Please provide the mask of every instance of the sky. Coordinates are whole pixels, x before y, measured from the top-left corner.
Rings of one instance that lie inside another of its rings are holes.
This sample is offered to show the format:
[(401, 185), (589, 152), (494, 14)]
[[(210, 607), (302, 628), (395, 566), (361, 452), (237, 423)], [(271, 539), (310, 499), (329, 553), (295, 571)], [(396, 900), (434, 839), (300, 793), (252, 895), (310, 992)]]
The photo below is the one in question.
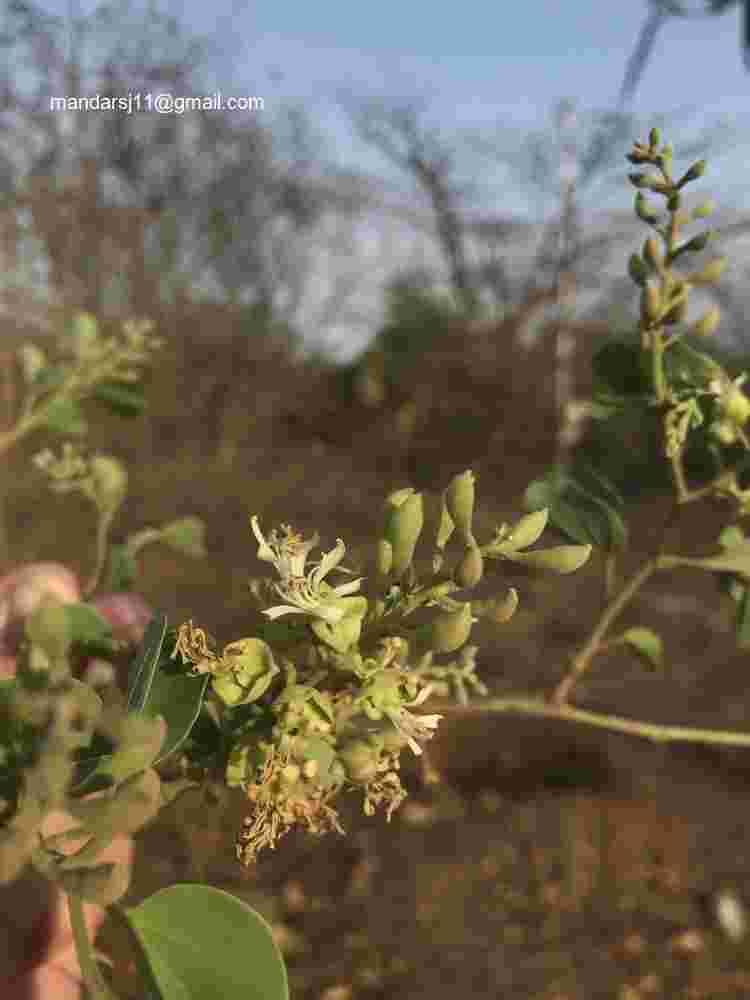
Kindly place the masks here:
[[(591, 112), (614, 111), (628, 58), (635, 46), (649, 7), (647, 0), (466, 0), (460, 5), (442, 5), (432, 0), (380, 0), (376, 5), (329, 0), (305, 5), (296, 0), (212, 0), (211, 5), (197, 0), (164, 0), (156, 5), (175, 14), (186, 29), (210, 44), (206, 84), (228, 94), (263, 97), (269, 116), (285, 102), (300, 102), (326, 137), (330, 157), (341, 165), (391, 175), (381, 157), (353, 137), (351, 128), (336, 99), (342, 91), (352, 96), (418, 98), (428, 103), (428, 119), (448, 135), (475, 129), (489, 136), (498, 125), (522, 130), (549, 130), (558, 99), (575, 100), (581, 125)], [(710, 172), (719, 182), (723, 203), (750, 204), (744, 164), (750, 148), (750, 74), (745, 72), (739, 45), (740, 11), (735, 7), (722, 16), (671, 20), (663, 27), (630, 109), (643, 116), (683, 110), (674, 139), (677, 153), (681, 138), (691, 139), (704, 124), (720, 119), (738, 129), (724, 154), (713, 153)], [(504, 174), (503, 206), (510, 213), (531, 217), (536, 209), (514, 177)], [(64, 16), (71, 3), (85, 16), (97, 6), (92, 0), (43, 0), (42, 9)], [(691, 13), (704, 11), (704, 0), (682, 0)], [(625, 207), (631, 198), (628, 187), (618, 200), (616, 187), (614, 206)]]

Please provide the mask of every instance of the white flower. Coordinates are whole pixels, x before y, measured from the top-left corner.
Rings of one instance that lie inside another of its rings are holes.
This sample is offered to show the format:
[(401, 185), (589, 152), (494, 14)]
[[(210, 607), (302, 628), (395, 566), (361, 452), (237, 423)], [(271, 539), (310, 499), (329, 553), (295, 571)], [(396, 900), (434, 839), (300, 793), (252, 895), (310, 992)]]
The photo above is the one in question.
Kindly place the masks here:
[[(358, 578), (348, 583), (333, 587), (323, 582), (325, 577), (343, 560), (346, 548), (342, 539), (337, 539), (336, 548), (324, 554), (312, 571), (305, 575), (305, 566), (308, 554), (319, 542), (318, 532), (307, 542), (288, 525), (283, 525), (284, 537), (280, 539), (274, 529), (265, 540), (259, 526), (258, 519), (255, 515), (251, 519), (252, 529), (259, 543), (258, 558), (273, 564), (281, 578), (281, 582), (273, 584), (275, 591), (288, 603), (267, 609), (262, 612), (272, 620), (286, 614), (308, 614), (334, 625), (338, 624), (347, 612), (346, 606), (337, 606), (339, 599), (358, 591), (363, 577)], [(338, 567), (341, 571), (352, 572), (342, 567)]]
[[(386, 709), (385, 713), (399, 732), (405, 737), (411, 750), (419, 757), (423, 751), (418, 741), (424, 742), (433, 737), (436, 729), (443, 716), (439, 714), (427, 715), (414, 715), (403, 706), (396, 711)], [(408, 703), (409, 707), (415, 707), (428, 699), (433, 690), (431, 684), (423, 688), (412, 702)]]

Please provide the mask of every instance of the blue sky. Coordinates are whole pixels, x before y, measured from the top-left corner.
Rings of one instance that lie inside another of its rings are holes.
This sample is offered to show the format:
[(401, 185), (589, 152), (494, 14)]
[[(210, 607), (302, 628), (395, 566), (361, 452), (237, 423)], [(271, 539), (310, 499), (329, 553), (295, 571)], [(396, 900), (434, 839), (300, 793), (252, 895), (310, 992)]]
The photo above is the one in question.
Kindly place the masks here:
[[(450, 135), (453, 130), (475, 128), (490, 131), (499, 124), (532, 130), (549, 128), (556, 103), (562, 96), (575, 99), (581, 122), (589, 111), (614, 110), (628, 57), (635, 45), (648, 9), (647, 0), (470, 0), (449, 7), (431, 0), (384, 0), (371, 4), (327, 0), (305, 5), (296, 0), (215, 0), (210, 4), (167, 0), (159, 8), (171, 10), (190, 32), (210, 40), (211, 52), (207, 83), (226, 92), (264, 97), (271, 116), (282, 101), (301, 101), (329, 140), (330, 155), (340, 163), (373, 171), (384, 168), (380, 157), (353, 139), (345, 117), (336, 106), (335, 95), (342, 88), (353, 95), (420, 98), (429, 101), (429, 117)], [(630, 110), (646, 116), (693, 106), (696, 112), (669, 130), (679, 155), (680, 139), (691, 140), (701, 126), (720, 117), (738, 126), (734, 147), (709, 159), (712, 194), (741, 208), (750, 203), (745, 166), (750, 146), (750, 75), (745, 72), (739, 48), (740, 11), (735, 9), (720, 17), (670, 20), (661, 33)], [(533, 217), (533, 206), (511, 182), (504, 184), (503, 204), (512, 213)], [(626, 208), (632, 198), (628, 186), (620, 197), (614, 184), (612, 207)], [(46, 11), (65, 14), (69, 0), (46, 0)], [(81, 14), (95, 9), (92, 0), (78, 0)], [(703, 10), (703, 0), (686, 0), (691, 11)]]

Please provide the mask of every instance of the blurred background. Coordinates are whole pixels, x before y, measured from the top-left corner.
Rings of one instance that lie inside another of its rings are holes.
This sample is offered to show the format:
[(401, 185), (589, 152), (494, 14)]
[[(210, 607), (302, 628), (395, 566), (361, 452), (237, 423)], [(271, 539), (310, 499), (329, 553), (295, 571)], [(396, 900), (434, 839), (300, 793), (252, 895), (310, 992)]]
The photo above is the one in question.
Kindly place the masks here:
[[(485, 531), (522, 513), (523, 489), (585, 440), (592, 357), (610, 338), (634, 328), (639, 299), (626, 264), (648, 233), (635, 214), (626, 153), (656, 125), (673, 145), (676, 172), (705, 157), (709, 170), (685, 195), (688, 208), (714, 197), (717, 235), (704, 259), (724, 252), (731, 261), (719, 287), (692, 293), (688, 322), (718, 303), (723, 319), (711, 347), (734, 372), (750, 366), (747, 308), (748, 3), (719, 0), (469, 2), (457, 9), (383, 0), (379, 5), (268, 3), (9, 3), (0, 12), (0, 419), (10, 427), (20, 403), (16, 347), (29, 340), (48, 348), (77, 311), (88, 310), (111, 332), (127, 317), (150, 317), (167, 344), (145, 379), (148, 413), (128, 422), (86, 403), (91, 444), (126, 461), (131, 489), (112, 538), (192, 513), (207, 521), (209, 558), (199, 564), (150, 548), (141, 558), (139, 590), (177, 624), (191, 618), (225, 642), (252, 633), (247, 577), (260, 573), (248, 517), (321, 534), (324, 549), (343, 536), (352, 563), (367, 567), (387, 492), (405, 484), (435, 492), (466, 467), (478, 472), (478, 518)], [(404, 779), (415, 796), (390, 826), (349, 809), (347, 841), (291, 836), (250, 874), (235, 870), (232, 819), (195, 801), (146, 834), (136, 896), (175, 879), (204, 878), (246, 894), (272, 918), (287, 955), (294, 997), (422, 997), (469, 988), (475, 997), (706, 997), (750, 995), (750, 962), (743, 939), (723, 931), (714, 904), (724, 890), (750, 902), (746, 819), (747, 755), (663, 750), (532, 720), (466, 720), (457, 715), (446, 720), (432, 752), (446, 784), (427, 789), (409, 764)], [(620, 652), (607, 657), (577, 694), (588, 705), (671, 723), (740, 727), (747, 717), (746, 656), (733, 647), (730, 604), (710, 578), (659, 578), (628, 614), (665, 638), (669, 668), (651, 674)], [(563, 581), (513, 571), (489, 587), (517, 586), (521, 609), (500, 633), (478, 631), (480, 673), (494, 692), (549, 690), (601, 608), (601, 562), (596, 555), (585, 569)], [(82, 501), (47, 494), (28, 459), (50, 440), (43, 433), (26, 439), (4, 462), (0, 488), (0, 565), (50, 558), (87, 575), (94, 555), (91, 513)], [(627, 498), (634, 562), (653, 542), (666, 504), (663, 481), (644, 482), (645, 470), (658, 465), (657, 443), (637, 434), (629, 446), (609, 449), (609, 471)], [(685, 550), (713, 543), (725, 512), (707, 504), (688, 511), (680, 539)], [(109, 928), (124, 976), (126, 946)]]

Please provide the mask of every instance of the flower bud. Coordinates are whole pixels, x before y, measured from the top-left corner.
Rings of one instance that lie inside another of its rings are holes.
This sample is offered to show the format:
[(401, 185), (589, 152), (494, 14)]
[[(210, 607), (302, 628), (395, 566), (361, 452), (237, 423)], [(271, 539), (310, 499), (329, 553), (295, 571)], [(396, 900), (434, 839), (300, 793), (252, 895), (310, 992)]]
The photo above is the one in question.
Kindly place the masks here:
[(115, 512), (121, 505), (125, 498), (127, 491), (128, 475), (125, 466), (112, 456), (102, 455), (95, 455), (90, 459), (89, 466), (91, 478), (91, 497), (102, 511)]
[(496, 597), (489, 600), (484, 606), (482, 610), (482, 616), (486, 619), (496, 624), (503, 624), (511, 619), (518, 606), (518, 596), (517, 592), (514, 588), (510, 588), (506, 597)]
[(391, 571), (397, 577), (402, 576), (411, 564), (416, 546), (424, 524), (423, 502), (421, 494), (415, 493), (412, 487), (392, 494), (386, 502), (386, 521), (384, 535), (392, 548), (393, 560)]
[(700, 272), (696, 272), (688, 275), (688, 280), (692, 285), (701, 286), (716, 283), (722, 275), (728, 264), (728, 258), (725, 256), (710, 261)]
[(652, 210), (643, 194), (640, 190), (636, 195), (635, 200), (635, 211), (639, 218), (646, 223), (653, 224), (657, 223), (660, 215)]
[(463, 604), (459, 610), (439, 615), (432, 623), (430, 631), (430, 647), (434, 652), (443, 653), (449, 653), (457, 650), (465, 644), (469, 637), (473, 623), (478, 619), (472, 617), (471, 604), (468, 602)]
[(199, 517), (189, 516), (169, 523), (160, 530), (161, 540), (175, 550), (192, 558), (204, 558), (207, 554), (205, 543), (205, 525)]
[(653, 152), (658, 147), (661, 141), (661, 134), (658, 128), (655, 127), (650, 130), (649, 136), (649, 140), (650, 148)]
[(503, 551), (524, 549), (535, 543), (541, 536), (547, 524), (549, 513), (548, 508), (541, 509), (523, 516), (513, 528), (509, 537), (502, 543)]
[(466, 543), (473, 542), (472, 523), (475, 495), (475, 476), (470, 469), (454, 477), (448, 487), (445, 494), (445, 505), (456, 528)]
[(706, 160), (700, 160), (693, 164), (686, 172), (678, 183), (678, 187), (681, 187), (688, 183), (700, 178), (704, 174), (706, 167)]
[(682, 252), (699, 252), (706, 248), (707, 245), (714, 235), (713, 231), (709, 230), (695, 236), (680, 248)]
[(637, 253), (630, 254), (628, 265), (628, 271), (631, 278), (635, 283), (642, 287), (644, 286), (648, 277), (648, 272), (641, 257)]
[(721, 316), (721, 310), (717, 307), (711, 307), (693, 327), (693, 333), (703, 336), (708, 336), (715, 332), (720, 322)]
[(743, 391), (738, 386), (733, 386), (726, 395), (723, 401), (723, 409), (726, 417), (736, 425), (743, 426), (747, 421), (750, 416), (750, 401)]
[(377, 750), (369, 744), (361, 740), (354, 740), (343, 747), (339, 754), (339, 758), (345, 769), (347, 777), (352, 781), (358, 784), (365, 784), (375, 778), (378, 772)]
[[(682, 200), (679, 192), (672, 192), (667, 199), (667, 207), (670, 212), (677, 213), (681, 206)], [(680, 224), (684, 224), (684, 220), (680, 220)]]
[(480, 549), (474, 544), (467, 547), (463, 556), (454, 573), (454, 580), (461, 588), (467, 588), (476, 586), (481, 580), (483, 573), (483, 558)]

